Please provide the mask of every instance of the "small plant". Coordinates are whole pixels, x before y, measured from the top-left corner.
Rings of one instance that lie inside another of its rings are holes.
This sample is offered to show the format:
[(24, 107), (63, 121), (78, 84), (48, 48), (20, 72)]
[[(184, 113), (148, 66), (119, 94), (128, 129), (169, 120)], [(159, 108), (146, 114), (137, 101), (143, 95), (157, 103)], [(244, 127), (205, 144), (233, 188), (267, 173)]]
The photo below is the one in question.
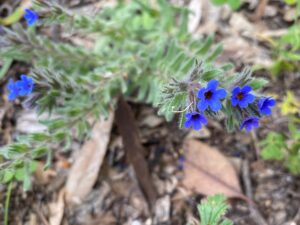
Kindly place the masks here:
[(219, 194), (217, 195), (209, 196), (197, 206), (200, 217), (200, 221), (201, 221), (199, 225), (233, 225), (233, 222), (227, 219), (222, 218), (226, 213), (229, 207), (227, 203), (226, 204), (226, 199), (224, 195)]
[(291, 173), (296, 175), (300, 173), (300, 131), (294, 123), (290, 122), (289, 127), (289, 133), (286, 135), (275, 132), (270, 132), (264, 140), (260, 142), (262, 149), (261, 155), (263, 159), (268, 160), (272, 160), (283, 161), (284, 165)]
[[(0, 154), (6, 161), (1, 165), (0, 176), (2, 182), (10, 182), (14, 180), (23, 180), (25, 190), (30, 187), (30, 175), (36, 166), (36, 159), (46, 159), (46, 167), (50, 166), (54, 146), (69, 150), (72, 138), (87, 139), (92, 125), (87, 119), (97, 120), (101, 116), (106, 117), (114, 109), (120, 96), (133, 101), (147, 103), (159, 108), (159, 114), (164, 116), (169, 121), (179, 112), (179, 126), (198, 130), (208, 122), (207, 117), (218, 119), (224, 114), (226, 126), (230, 131), (240, 128), (248, 131), (259, 126), (259, 120), (272, 105), (268, 104), (269, 99), (258, 92), (267, 82), (261, 78), (253, 78), (248, 68), (238, 73), (230, 73), (231, 63), (216, 67), (213, 62), (222, 51), (222, 44), (213, 45), (213, 37), (201, 38), (193, 38), (187, 31), (187, 20), (189, 12), (186, 8), (175, 7), (165, 0), (158, 0), (156, 5), (144, 0), (135, 0), (128, 3), (121, 1), (114, 7), (107, 7), (94, 16), (77, 15), (64, 8), (55, 1), (35, 1), (35, 10), (25, 10), (25, 18), (30, 29), (26, 29), (17, 24), (11, 29), (5, 29), (6, 33), (0, 40), (4, 47), (0, 49), (0, 55), (5, 59), (25, 61), (33, 65), (31, 71), (16, 81), (10, 80), (8, 84), (8, 98), (12, 101), (18, 98), (24, 99), (23, 106), (36, 109), (39, 114), (48, 113), (49, 118), (40, 122), (48, 127), (47, 132), (19, 136), (15, 142), (0, 149)], [(42, 30), (53, 24), (60, 24), (63, 29), (81, 37), (93, 37), (93, 46), (89, 48), (74, 43), (70, 40), (54, 41)], [(40, 33), (36, 33), (32, 26), (39, 26)]]
[(300, 31), (300, 25), (296, 24), (289, 28), (287, 33), (281, 37), (278, 41), (275, 41), (275, 61), (273, 65), (270, 70), (273, 75), (278, 75), (280, 72), (285, 71), (298, 71), (300, 68), (299, 59), (300, 61), (300, 56), (299, 52), (300, 46), (300, 37), (299, 39)]

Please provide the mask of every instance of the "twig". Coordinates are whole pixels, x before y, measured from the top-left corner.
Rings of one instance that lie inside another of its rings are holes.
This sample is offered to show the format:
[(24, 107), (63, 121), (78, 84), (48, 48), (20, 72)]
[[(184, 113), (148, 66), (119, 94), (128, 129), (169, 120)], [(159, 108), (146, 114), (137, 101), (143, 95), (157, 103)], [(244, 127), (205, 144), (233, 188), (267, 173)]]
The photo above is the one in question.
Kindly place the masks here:
[[(251, 185), (250, 172), (249, 164), (248, 160), (244, 160), (242, 166), (242, 173), (243, 181), (245, 186), (247, 198), (253, 199), (252, 184)], [(250, 204), (249, 203), (250, 214), (251, 218), (259, 225), (268, 225), (268, 224), (259, 211), (254, 203)]]
[(193, 103), (193, 102), (189, 104), (184, 110), (178, 111), (171, 111), (174, 113), (182, 113), (188, 110)]
[(42, 211), (41, 213), (39, 209), (35, 204), (33, 207), (34, 210), (37, 214), (44, 225), (50, 225), (43, 214), (42, 215)]
[(125, 151), (126, 157), (133, 167), (139, 184), (141, 189), (147, 200), (151, 211), (153, 211), (157, 197), (157, 194), (149, 172), (147, 162), (145, 159), (143, 154), (144, 150), (139, 137), (137, 125), (136, 125), (133, 113), (130, 107), (123, 97), (120, 97), (119, 100), (115, 118), (116, 118), (116, 122), (121, 135)]

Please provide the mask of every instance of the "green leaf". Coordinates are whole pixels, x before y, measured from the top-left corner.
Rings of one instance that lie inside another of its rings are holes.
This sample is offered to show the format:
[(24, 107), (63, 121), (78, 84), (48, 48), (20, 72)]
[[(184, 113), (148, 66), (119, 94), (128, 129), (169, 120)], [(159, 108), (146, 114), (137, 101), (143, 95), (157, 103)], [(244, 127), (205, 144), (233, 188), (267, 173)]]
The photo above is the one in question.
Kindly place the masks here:
[(216, 5), (222, 5), (226, 3), (228, 1), (226, 0), (211, 0), (212, 3)]
[(267, 84), (268, 84), (268, 80), (267, 80), (264, 78), (253, 78), (252, 81), (249, 82), (249, 85), (254, 89), (252, 90), (256, 90), (259, 89), (263, 87)]
[(227, 4), (228, 3), (232, 10), (236, 10), (240, 7), (241, 3), (240, 0), (227, 0)]
[(3, 183), (7, 183), (11, 181), (14, 177), (15, 175), (15, 171), (11, 169), (6, 169), (5, 171), (4, 169), (3, 180), (2, 179)]
[(285, 3), (289, 5), (293, 5), (297, 3), (297, 0), (284, 0)]
[(207, 37), (202, 47), (197, 51), (196, 51), (195, 55), (199, 56), (200, 57), (207, 53), (213, 43), (213, 35), (211, 35)]
[(209, 54), (206, 59), (206, 63), (207, 61), (208, 63), (213, 61), (222, 53), (223, 49), (223, 44), (221, 43), (220, 44), (219, 43), (213, 51), (211, 51), (213, 52)]
[(201, 79), (207, 82), (211, 80), (212, 79), (214, 79), (223, 74), (223, 71), (222, 70), (214, 69), (213, 67), (213, 69), (205, 71), (201, 76)]

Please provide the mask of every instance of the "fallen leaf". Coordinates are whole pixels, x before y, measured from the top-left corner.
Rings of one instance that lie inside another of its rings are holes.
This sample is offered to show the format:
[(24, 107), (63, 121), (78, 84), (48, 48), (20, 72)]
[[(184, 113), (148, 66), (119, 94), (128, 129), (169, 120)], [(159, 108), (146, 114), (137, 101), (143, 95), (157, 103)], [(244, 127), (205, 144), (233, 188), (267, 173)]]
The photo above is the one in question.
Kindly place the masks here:
[(66, 182), (66, 201), (69, 203), (80, 203), (86, 195), (90, 192), (96, 181), (98, 176), (99, 171), (106, 153), (108, 143), (109, 143), (110, 136), (114, 115), (112, 112), (110, 116), (106, 121), (103, 120), (96, 123), (93, 128), (91, 134), (91, 138), (85, 142), (75, 162), (72, 166)]
[(239, 182), (238, 176), (231, 162), (223, 155), (216, 149), (210, 146), (195, 140), (191, 139), (186, 139), (184, 142), (185, 157), (186, 159), (184, 166), (184, 172), (183, 185), (188, 189), (206, 195), (211, 195), (219, 193), (223, 193), (228, 197), (235, 197), (247, 200), (247, 197), (242, 194), (241, 188)]
[(63, 218), (64, 212), (65, 201), (64, 203), (65, 190), (63, 189), (61, 190), (60, 190), (57, 201), (55, 202), (50, 203), (49, 206), (50, 213), (49, 220), (49, 224), (52, 225), (60, 225)]

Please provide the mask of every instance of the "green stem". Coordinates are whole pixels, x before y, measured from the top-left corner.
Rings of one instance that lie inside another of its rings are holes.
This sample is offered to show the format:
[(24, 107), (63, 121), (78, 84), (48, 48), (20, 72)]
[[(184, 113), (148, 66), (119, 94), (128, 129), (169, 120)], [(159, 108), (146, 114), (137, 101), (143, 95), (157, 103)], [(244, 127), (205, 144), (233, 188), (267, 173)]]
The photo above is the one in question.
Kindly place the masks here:
[(5, 208), (4, 223), (4, 225), (8, 225), (8, 220), (9, 210), (10, 200), (13, 184), (12, 186), (13, 182), (11, 180), (10, 183), (9, 183), (6, 195)]

